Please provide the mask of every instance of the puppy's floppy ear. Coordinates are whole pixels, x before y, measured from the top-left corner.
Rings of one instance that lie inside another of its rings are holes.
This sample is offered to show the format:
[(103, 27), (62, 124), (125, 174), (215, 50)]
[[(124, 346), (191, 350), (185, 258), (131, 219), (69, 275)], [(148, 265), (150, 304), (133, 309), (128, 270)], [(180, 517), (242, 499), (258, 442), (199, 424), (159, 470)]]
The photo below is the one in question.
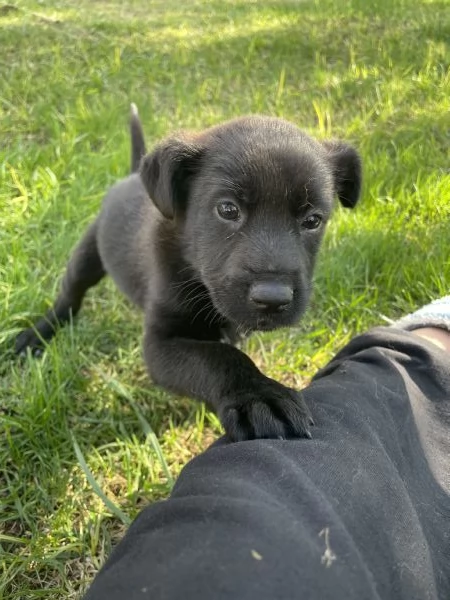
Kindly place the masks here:
[(186, 137), (169, 138), (157, 146), (154, 151), (143, 158), (140, 167), (140, 173), (141, 179), (150, 197), (165, 218), (173, 219), (177, 207), (182, 208), (185, 202), (191, 178), (197, 172), (204, 149), (201, 145), (197, 143), (194, 137)]
[(331, 165), (334, 179), (335, 191), (342, 205), (347, 208), (354, 208), (359, 199), (360, 195), (362, 179), (362, 167), (361, 160), (358, 153), (353, 147), (343, 142), (342, 141), (328, 141), (323, 143), (327, 153), (327, 157)]

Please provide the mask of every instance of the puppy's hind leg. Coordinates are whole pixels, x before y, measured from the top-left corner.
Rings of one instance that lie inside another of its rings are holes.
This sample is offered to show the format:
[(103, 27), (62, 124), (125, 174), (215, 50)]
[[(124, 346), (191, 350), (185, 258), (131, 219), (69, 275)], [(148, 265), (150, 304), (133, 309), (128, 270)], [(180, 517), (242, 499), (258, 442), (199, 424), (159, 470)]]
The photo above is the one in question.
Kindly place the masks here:
[(96, 235), (97, 231), (97, 222), (94, 222), (88, 229), (81, 241), (75, 249), (69, 262), (63, 279), (60, 292), (52, 308), (31, 328), (25, 330), (17, 336), (15, 343), (15, 352), (22, 355), (28, 347), (33, 354), (38, 354), (45, 342), (50, 340), (56, 332), (57, 327), (65, 324), (78, 313), (87, 290), (97, 284), (105, 274), (104, 268), (98, 251)]

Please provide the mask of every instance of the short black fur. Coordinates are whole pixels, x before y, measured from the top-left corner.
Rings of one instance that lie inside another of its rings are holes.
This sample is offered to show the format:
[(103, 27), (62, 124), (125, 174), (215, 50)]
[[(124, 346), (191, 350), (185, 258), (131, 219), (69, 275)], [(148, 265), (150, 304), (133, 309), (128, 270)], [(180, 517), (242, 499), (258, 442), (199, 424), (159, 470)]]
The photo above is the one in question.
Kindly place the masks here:
[(141, 161), (140, 174), (134, 172), (146, 146), (135, 108), (131, 120), (132, 148), (132, 174), (108, 191), (101, 212), (71, 256), (55, 306), (34, 326), (20, 334), (16, 341), (16, 352), (37, 351), (54, 335), (57, 325), (65, 323), (79, 311), (84, 294), (108, 272), (121, 290), (145, 312), (144, 356), (152, 380), (167, 389), (205, 401), (217, 412), (229, 437), (234, 440), (270, 437), (309, 436), (310, 416), (301, 394), (263, 375), (246, 355), (232, 345), (239, 337), (256, 330), (269, 330), (294, 324), (302, 316), (309, 299), (313, 270), (326, 223), (332, 211), (334, 195), (347, 207), (353, 208), (359, 199), (361, 183), (361, 163), (355, 150), (342, 142), (317, 142), (292, 124), (277, 118), (255, 116), (236, 119), (196, 134), (187, 132), (163, 141)]

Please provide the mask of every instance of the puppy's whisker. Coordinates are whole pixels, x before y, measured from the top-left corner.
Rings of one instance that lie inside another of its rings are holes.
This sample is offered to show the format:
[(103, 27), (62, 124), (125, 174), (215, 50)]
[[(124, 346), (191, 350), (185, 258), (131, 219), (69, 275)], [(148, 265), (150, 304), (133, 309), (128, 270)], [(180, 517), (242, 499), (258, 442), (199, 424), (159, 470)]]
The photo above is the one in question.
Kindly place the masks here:
[(204, 292), (204, 293), (196, 295), (190, 298), (186, 301), (184, 301), (179, 305), (181, 306), (187, 311), (188, 309), (191, 310), (195, 307), (198, 302), (201, 302), (209, 298), (208, 294)]
[(177, 286), (179, 288), (174, 290), (177, 298), (182, 302), (186, 301), (193, 297), (198, 295), (207, 293), (207, 290), (204, 289), (204, 286), (200, 286), (197, 282), (191, 282), (184, 285)]
[(174, 282), (170, 284), (172, 289), (176, 289), (184, 287), (185, 286), (198, 284), (196, 285), (202, 285), (199, 279), (194, 277), (192, 277), (192, 278), (178, 282)]
[(219, 321), (220, 317), (215, 308), (215, 307), (212, 306), (208, 312), (204, 317), (205, 321), (210, 327), (214, 325), (215, 321)]
[[(192, 266), (188, 265), (186, 265), (186, 266), (180, 269), (175, 273), (178, 275), (180, 275), (186, 272), (187, 271), (191, 271), (192, 273), (193, 269)], [(192, 279), (196, 276), (194, 276), (190, 279)]]
[(193, 318), (194, 321), (198, 319), (201, 314), (208, 310), (208, 312), (204, 318), (205, 322), (208, 322), (208, 319), (212, 310), (213, 313), (213, 318), (211, 322), (210, 321), (210, 325), (214, 323), (214, 318), (217, 317), (218, 318), (217, 312), (214, 306), (211, 306), (205, 305), (197, 312)]
[(186, 298), (189, 298), (201, 292), (198, 290), (198, 286), (184, 286), (175, 291), (177, 297), (182, 300)]
[(194, 290), (192, 293), (181, 299), (180, 305), (184, 307), (185, 309), (191, 305), (195, 305), (199, 301), (203, 301), (211, 298), (207, 290), (201, 290), (196, 292)]
[(239, 337), (245, 337), (250, 333), (250, 329), (243, 324), (241, 323), (240, 322), (237, 326), (237, 327), (236, 331)]

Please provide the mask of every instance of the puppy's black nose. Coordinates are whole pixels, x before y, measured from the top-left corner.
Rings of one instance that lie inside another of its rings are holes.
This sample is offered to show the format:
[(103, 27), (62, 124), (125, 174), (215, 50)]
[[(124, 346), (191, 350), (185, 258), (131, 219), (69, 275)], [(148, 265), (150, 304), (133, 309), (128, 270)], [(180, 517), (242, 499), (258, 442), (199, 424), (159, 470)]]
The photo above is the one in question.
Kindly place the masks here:
[(287, 307), (293, 300), (293, 289), (288, 285), (276, 282), (260, 282), (251, 286), (249, 294), (250, 301), (258, 308), (262, 310), (281, 310)]

